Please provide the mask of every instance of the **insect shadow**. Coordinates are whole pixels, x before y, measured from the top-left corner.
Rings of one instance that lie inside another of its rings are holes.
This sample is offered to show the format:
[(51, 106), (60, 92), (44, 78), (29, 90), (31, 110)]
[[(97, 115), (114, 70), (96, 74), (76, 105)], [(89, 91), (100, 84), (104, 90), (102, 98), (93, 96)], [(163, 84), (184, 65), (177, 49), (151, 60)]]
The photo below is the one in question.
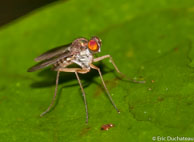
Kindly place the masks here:
[[(31, 84), (31, 88), (44, 88), (54, 86), (56, 85), (56, 72), (51, 70), (52, 69), (47, 68), (39, 72), (38, 75), (39, 76), (44, 78), (43, 80), (34, 82)], [(80, 76), (83, 87), (86, 88), (92, 83), (90, 82), (94, 83), (99, 86), (99, 89), (104, 90), (104, 87), (103, 87), (101, 82), (94, 79), (97, 77), (99, 77), (98, 71), (90, 69), (92, 70), (89, 73), (85, 74), (79, 74)], [(67, 82), (69, 82), (75, 80), (77, 81), (75, 74), (76, 73), (71, 73), (61, 72), (60, 75), (59, 84), (63, 84)], [(75, 82), (77, 83), (65, 85), (59, 88), (58, 89), (58, 97), (57, 97), (54, 105), (49, 112), (50, 112), (55, 108), (58, 103), (60, 99), (61, 93), (62, 95), (62, 90), (69, 87), (77, 86), (77, 89), (80, 89), (79, 86), (78, 82)], [(96, 65), (101, 69), (102, 74), (104, 75), (108, 73), (112, 73), (116, 71), (115, 70), (109, 67), (105, 66), (103, 62), (101, 62)], [(117, 79), (122, 79), (118, 76), (116, 76)], [(81, 94), (80, 97), (82, 97)]]
[[(31, 84), (31, 88), (43, 88), (53, 86), (57, 85), (56, 84), (56, 72), (51, 70), (52, 69), (47, 68), (39, 72), (37, 75), (45, 79), (42, 79), (44, 80), (34, 82)], [(91, 70), (89, 73), (85, 74), (79, 74), (82, 83), (84, 88), (88, 87), (91, 83), (91, 82), (96, 84), (98, 85), (102, 85), (94, 80), (94, 78), (99, 76), (98, 72), (92, 69)], [(75, 74), (76, 73), (62, 72), (60, 74), (59, 84), (63, 84), (67, 82), (74, 81), (72, 80), (77, 80)], [(112, 69), (106, 66), (101, 62), (96, 65), (100, 68), (103, 75), (112, 72), (114, 72), (114, 69)], [(78, 81), (77, 83), (66, 85), (61, 88), (64, 88), (76, 86), (79, 86)]]

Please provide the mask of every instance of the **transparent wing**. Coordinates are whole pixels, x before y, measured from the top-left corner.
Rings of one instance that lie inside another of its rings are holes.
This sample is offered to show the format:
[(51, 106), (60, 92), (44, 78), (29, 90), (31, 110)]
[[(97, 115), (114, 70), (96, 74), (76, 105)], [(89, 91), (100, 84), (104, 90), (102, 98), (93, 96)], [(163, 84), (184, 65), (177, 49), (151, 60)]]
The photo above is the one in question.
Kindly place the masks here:
[(41, 61), (49, 59), (62, 54), (63, 53), (67, 52), (69, 47), (71, 46), (71, 42), (70, 44), (60, 46), (53, 49), (49, 50), (46, 52), (42, 54), (36, 58), (35, 57), (35, 61)]
[(50, 59), (48, 59), (37, 64), (33, 66), (26, 71), (31, 72), (32, 72), (46, 67), (50, 65), (54, 64), (61, 59), (68, 57), (72, 56), (71, 55), (71, 53), (70, 52), (66, 52)]

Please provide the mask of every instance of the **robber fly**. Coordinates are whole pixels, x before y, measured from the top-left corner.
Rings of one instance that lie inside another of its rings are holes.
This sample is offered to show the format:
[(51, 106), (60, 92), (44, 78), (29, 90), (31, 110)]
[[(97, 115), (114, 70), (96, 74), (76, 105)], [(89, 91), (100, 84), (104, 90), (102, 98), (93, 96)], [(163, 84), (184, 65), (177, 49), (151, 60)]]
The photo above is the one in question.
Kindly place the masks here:
[[(102, 60), (106, 58), (109, 58), (114, 67), (118, 73), (121, 73), (114, 62), (111, 56), (107, 55), (95, 58), (94, 57), (93, 55), (100, 52), (101, 50), (101, 39), (95, 36), (88, 40), (85, 38), (81, 38), (75, 39), (72, 43), (67, 45), (68, 46), (63, 46), (52, 49), (35, 58), (35, 61), (40, 62), (40, 63), (28, 69), (28, 72), (32, 72), (46, 67), (51, 65), (53, 66), (52, 70), (57, 71), (56, 82), (55, 92), (51, 103), (47, 109), (46, 111), (45, 111), (40, 115), (41, 117), (51, 110), (54, 104), (56, 98), (58, 85), (59, 76), (60, 72), (71, 72), (75, 73), (76, 76), (81, 89), (84, 101), (86, 114), (86, 123), (88, 123), (88, 110), (85, 93), (79, 77), (78, 73), (84, 74), (88, 73), (91, 69), (93, 69), (97, 70), (99, 74), (106, 92), (112, 104), (118, 113), (120, 113), (120, 112), (116, 106), (106, 86), (101, 73), (100, 68), (96, 67), (93, 63), (93, 62), (97, 62)], [(76, 64), (81, 67), (79, 68), (68, 68), (66, 67), (72, 64)], [(137, 81), (132, 81), (135, 82), (139, 82)]]

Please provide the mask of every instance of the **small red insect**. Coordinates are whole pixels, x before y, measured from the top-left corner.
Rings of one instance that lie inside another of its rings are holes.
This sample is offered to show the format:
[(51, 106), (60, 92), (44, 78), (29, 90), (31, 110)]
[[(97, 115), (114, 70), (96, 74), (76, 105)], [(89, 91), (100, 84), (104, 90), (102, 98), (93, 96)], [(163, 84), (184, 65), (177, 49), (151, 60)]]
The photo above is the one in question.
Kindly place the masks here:
[(102, 125), (101, 130), (106, 130), (106, 131), (115, 126), (111, 123), (109, 124)]

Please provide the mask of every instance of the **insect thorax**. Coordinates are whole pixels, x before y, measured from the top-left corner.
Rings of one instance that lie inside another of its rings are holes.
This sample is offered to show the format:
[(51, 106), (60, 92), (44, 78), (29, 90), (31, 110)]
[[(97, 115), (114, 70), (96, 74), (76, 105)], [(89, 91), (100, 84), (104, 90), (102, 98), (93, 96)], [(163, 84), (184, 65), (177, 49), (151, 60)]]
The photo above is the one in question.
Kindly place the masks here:
[(90, 68), (90, 64), (92, 63), (93, 57), (92, 53), (88, 50), (90, 49), (86, 49), (80, 52), (80, 53), (75, 55), (75, 57), (72, 62), (76, 63), (77, 64), (83, 68)]

